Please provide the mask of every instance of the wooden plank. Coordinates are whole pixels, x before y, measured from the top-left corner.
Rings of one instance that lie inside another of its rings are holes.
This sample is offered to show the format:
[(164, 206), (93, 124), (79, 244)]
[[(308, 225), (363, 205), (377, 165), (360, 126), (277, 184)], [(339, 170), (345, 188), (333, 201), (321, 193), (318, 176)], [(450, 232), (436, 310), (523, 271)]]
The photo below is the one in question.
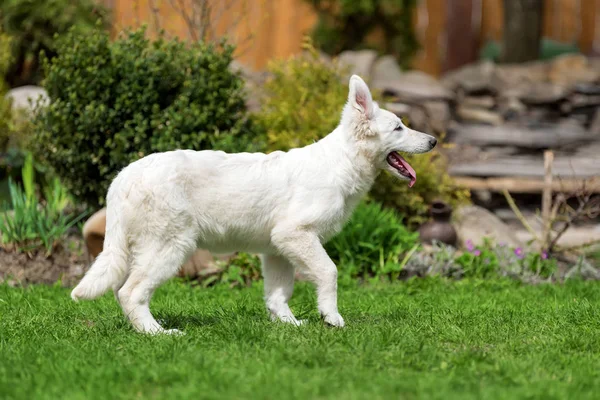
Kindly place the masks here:
[(459, 144), (467, 144), (484, 147), (487, 146), (514, 146), (533, 149), (561, 148), (567, 145), (574, 145), (580, 143), (585, 143), (594, 140), (593, 136), (588, 133), (583, 127), (573, 124), (549, 124), (537, 127), (535, 129), (522, 126), (505, 125), (497, 126), (493, 126), (469, 124), (470, 125), (459, 125), (451, 129), (452, 138), (452, 142)]
[(596, 36), (599, 29), (600, 31), (600, 26), (596, 26), (596, 21), (600, 21), (599, 14), (600, 16), (600, 0), (581, 0), (581, 34), (579, 40), (579, 47), (586, 53), (590, 53), (593, 49), (594, 39)]
[[(545, 187), (545, 183), (542, 179), (526, 178), (485, 178), (463, 177), (453, 177), (456, 183), (471, 190), (489, 190), (495, 192), (500, 192), (504, 190), (514, 193), (541, 193)], [(595, 193), (600, 193), (600, 179), (562, 179), (560, 180), (553, 180), (551, 187), (552, 191), (566, 193), (573, 192), (584, 187), (589, 191)]]
[[(454, 176), (495, 177), (530, 177), (542, 179), (544, 176), (544, 163), (542, 157), (530, 156), (510, 156), (489, 160), (455, 164), (449, 168), (449, 173)], [(553, 176), (564, 178), (579, 178), (577, 179), (600, 177), (600, 163), (597, 158), (585, 157), (573, 157), (557, 156), (554, 161), (553, 168)]]

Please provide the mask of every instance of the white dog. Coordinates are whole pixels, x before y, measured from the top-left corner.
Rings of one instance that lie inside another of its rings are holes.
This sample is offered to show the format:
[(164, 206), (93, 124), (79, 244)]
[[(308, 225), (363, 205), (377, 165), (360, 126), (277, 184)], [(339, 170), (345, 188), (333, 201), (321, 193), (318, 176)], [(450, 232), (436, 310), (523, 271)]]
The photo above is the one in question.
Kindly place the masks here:
[(345, 326), (337, 305), (337, 268), (321, 245), (341, 230), (359, 201), (370, 189), (380, 170), (386, 169), (412, 186), (416, 179), (415, 170), (396, 152), (421, 153), (430, 151), (436, 144), (435, 137), (407, 128), (396, 115), (378, 107), (364, 81), (354, 74), (349, 81), (349, 95), (338, 128), (316, 143), (287, 152), (227, 154), (223, 152), (181, 150), (149, 155), (131, 164), (121, 171), (111, 184), (107, 197), (106, 234), (103, 251), (71, 295), (74, 300), (96, 298), (112, 287), (125, 313), (137, 331), (149, 333), (175, 333), (179, 331), (163, 329), (151, 314), (149, 307), (150, 298), (157, 287), (173, 276), (196, 248), (204, 248), (216, 253), (238, 251), (262, 253), (266, 305), (273, 319), (300, 325), (287, 304), (293, 292), (295, 268), (302, 270), (316, 286), (319, 311), (326, 323), (338, 327)]

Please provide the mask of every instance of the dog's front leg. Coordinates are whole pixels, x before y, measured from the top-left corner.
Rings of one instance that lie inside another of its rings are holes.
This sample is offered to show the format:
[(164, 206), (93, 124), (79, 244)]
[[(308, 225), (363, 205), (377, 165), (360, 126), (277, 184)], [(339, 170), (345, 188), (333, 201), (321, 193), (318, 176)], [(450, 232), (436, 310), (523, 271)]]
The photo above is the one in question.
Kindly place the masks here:
[(333, 326), (344, 327), (344, 320), (338, 311), (337, 302), (337, 268), (325, 251), (317, 235), (312, 232), (294, 229), (278, 229), (273, 232), (272, 242), (282, 255), (288, 259), (297, 268), (303, 271), (316, 286), (317, 292), (318, 308), (326, 323)]

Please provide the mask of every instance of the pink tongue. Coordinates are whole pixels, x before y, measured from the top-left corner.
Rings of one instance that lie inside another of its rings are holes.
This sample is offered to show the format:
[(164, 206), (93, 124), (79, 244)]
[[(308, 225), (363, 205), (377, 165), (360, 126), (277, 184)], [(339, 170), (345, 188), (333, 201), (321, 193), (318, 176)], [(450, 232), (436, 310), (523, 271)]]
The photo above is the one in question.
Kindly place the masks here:
[(409, 173), (411, 179), (408, 186), (412, 188), (416, 181), (416, 173), (414, 169), (409, 165), (409, 163), (404, 160), (405, 159), (398, 155), (397, 159), (402, 165)]

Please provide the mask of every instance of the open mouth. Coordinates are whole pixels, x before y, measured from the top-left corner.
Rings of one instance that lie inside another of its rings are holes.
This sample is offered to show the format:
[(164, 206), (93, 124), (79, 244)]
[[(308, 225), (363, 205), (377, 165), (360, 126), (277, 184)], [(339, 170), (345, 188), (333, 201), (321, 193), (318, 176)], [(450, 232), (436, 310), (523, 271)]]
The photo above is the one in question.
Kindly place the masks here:
[(388, 164), (394, 168), (400, 175), (410, 180), (409, 185), (411, 189), (416, 181), (416, 173), (414, 170), (406, 160), (396, 152), (392, 152), (388, 154), (387, 159)]

